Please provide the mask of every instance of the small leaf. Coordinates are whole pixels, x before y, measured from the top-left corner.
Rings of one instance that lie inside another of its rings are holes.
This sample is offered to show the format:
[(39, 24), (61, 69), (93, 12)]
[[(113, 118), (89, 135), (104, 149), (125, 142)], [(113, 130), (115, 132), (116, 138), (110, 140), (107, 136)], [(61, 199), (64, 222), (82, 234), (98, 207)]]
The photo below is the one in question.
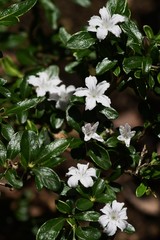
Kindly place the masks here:
[(65, 218), (60, 217), (58, 218), (52, 219), (44, 223), (39, 229), (36, 236), (36, 240), (52, 240), (56, 239), (60, 232), (63, 227), (65, 220)]
[(137, 197), (141, 197), (146, 193), (147, 187), (144, 183), (142, 183), (137, 187), (136, 191), (136, 195)]
[(1, 124), (1, 133), (4, 138), (9, 141), (10, 141), (14, 134), (14, 130), (12, 126), (9, 124)]
[(111, 167), (111, 163), (109, 155), (107, 150), (99, 145), (97, 144), (91, 147), (87, 153), (88, 156), (100, 167), (105, 170), (107, 170)]
[(35, 176), (35, 180), (36, 184), (38, 190), (40, 190), (44, 187), (53, 191), (58, 191), (60, 189), (61, 185), (60, 179), (59, 178), (57, 174), (51, 169), (47, 167), (35, 167), (37, 168), (32, 168), (32, 172), (33, 172)]
[(7, 157), (10, 159), (14, 159), (20, 152), (20, 148), (21, 134), (18, 132), (16, 132), (12, 137), (7, 146)]
[(5, 177), (9, 184), (14, 187), (14, 188), (19, 189), (23, 187), (23, 183), (21, 179), (17, 176), (17, 172), (13, 169), (9, 169), (5, 174)]
[(7, 151), (5, 146), (1, 140), (0, 142), (0, 165), (3, 165), (5, 162), (7, 158)]
[(74, 215), (75, 219), (82, 221), (86, 221), (97, 222), (100, 216), (100, 213), (99, 213), (95, 211), (84, 211), (86, 212), (78, 213)]
[(79, 240), (99, 240), (101, 236), (101, 235), (100, 231), (96, 228), (92, 227), (85, 227), (81, 228), (79, 225), (77, 229), (76, 227), (76, 236), (77, 236)]
[(2, 66), (7, 74), (14, 77), (22, 78), (23, 76), (23, 74), (19, 71), (17, 67), (10, 57), (6, 56), (4, 59), (3, 57), (1, 61), (2, 65)]
[(59, 31), (59, 35), (60, 39), (62, 42), (62, 43), (66, 45), (68, 40), (69, 40), (71, 36), (66, 30), (64, 27), (61, 27)]
[(59, 212), (64, 213), (64, 214), (68, 213), (68, 214), (72, 212), (72, 209), (70, 205), (65, 202), (61, 201), (63, 200), (58, 200), (58, 201), (56, 205), (57, 208)]
[(76, 208), (82, 211), (88, 210), (89, 209), (93, 207), (93, 202), (88, 199), (83, 198), (79, 198), (76, 203)]
[(155, 36), (154, 35), (153, 31), (151, 27), (147, 25), (145, 25), (144, 24), (143, 29), (146, 35), (149, 39), (151, 39)]
[(87, 31), (81, 31), (76, 33), (71, 36), (67, 43), (67, 47), (71, 49), (86, 49), (93, 45), (94, 44), (96, 40), (93, 38), (91, 36)]
[(128, 233), (126, 234), (131, 234), (135, 232), (136, 231), (134, 227), (130, 224), (128, 222), (126, 229), (125, 227), (124, 232)]
[(106, 184), (104, 180), (100, 178), (98, 179), (97, 180), (94, 184), (92, 188), (92, 194), (95, 196), (99, 196), (99, 194), (100, 194), (105, 190), (106, 186)]
[(118, 60), (114, 60), (112, 61), (107, 58), (105, 58), (100, 62), (98, 63), (96, 67), (96, 71), (97, 75), (100, 75), (106, 72), (111, 69), (116, 65), (117, 61)]
[(118, 118), (118, 112), (113, 108), (109, 107), (105, 107), (104, 109), (100, 111), (102, 114), (106, 116), (109, 120), (113, 120), (117, 118)]

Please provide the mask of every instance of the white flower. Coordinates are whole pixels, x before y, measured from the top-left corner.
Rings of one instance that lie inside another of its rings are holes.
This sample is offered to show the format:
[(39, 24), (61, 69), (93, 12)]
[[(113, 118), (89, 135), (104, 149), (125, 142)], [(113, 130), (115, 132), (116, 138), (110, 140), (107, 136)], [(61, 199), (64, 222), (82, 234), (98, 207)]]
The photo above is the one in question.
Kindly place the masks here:
[(119, 128), (120, 134), (117, 138), (117, 139), (126, 143), (124, 144), (128, 147), (130, 146), (130, 142), (132, 137), (135, 135), (136, 131), (131, 131), (131, 127), (127, 122), (123, 127), (122, 124)]
[(56, 108), (58, 108), (62, 110), (66, 110), (70, 97), (72, 96), (74, 91), (75, 91), (75, 87), (72, 85), (71, 85), (67, 87), (63, 84), (62, 85), (56, 88), (55, 88), (53, 92), (49, 94), (49, 99), (47, 100), (52, 100), (56, 101)]
[(87, 187), (92, 187), (94, 183), (92, 177), (97, 177), (96, 174), (96, 170), (93, 168), (88, 168), (89, 163), (87, 164), (82, 164), (78, 163), (77, 166), (77, 168), (72, 166), (71, 168), (70, 166), (68, 173), (66, 173), (66, 176), (71, 176), (68, 180), (68, 184), (70, 187), (74, 187), (78, 186), (78, 181), (80, 181), (80, 182), (84, 187), (89, 188)]
[(73, 94), (80, 97), (86, 96), (86, 103), (85, 110), (91, 110), (96, 107), (96, 102), (100, 103), (104, 106), (106, 107), (110, 107), (111, 102), (109, 98), (103, 93), (109, 88), (110, 84), (106, 81), (105, 80), (97, 84), (97, 78), (94, 76), (90, 76), (85, 78), (85, 83), (87, 87), (88, 88), (83, 88), (81, 87), (77, 88), (75, 93)]
[(94, 123), (96, 124), (91, 125), (90, 123), (86, 123), (82, 128), (82, 131), (84, 134), (85, 135), (84, 138), (85, 141), (89, 141), (91, 138), (96, 140), (102, 142), (104, 141), (102, 137), (96, 133), (99, 123), (99, 122)]
[(101, 17), (97, 16), (92, 16), (90, 20), (87, 22), (89, 22), (89, 26), (88, 26), (87, 30), (92, 32), (96, 32), (97, 37), (100, 41), (105, 39), (109, 32), (113, 33), (116, 37), (119, 37), (121, 33), (121, 28), (116, 24), (119, 22), (123, 22), (125, 19), (125, 17), (119, 14), (113, 14), (113, 16), (111, 16), (111, 15), (108, 8), (104, 7), (99, 10), (99, 13)]
[(43, 96), (48, 92), (52, 92), (55, 88), (56, 86), (62, 82), (57, 75), (53, 75), (52, 71), (52, 67), (54, 66), (50, 66), (44, 71), (39, 72), (35, 75), (37, 76), (32, 75), (28, 77), (27, 82), (32, 85), (35, 86), (36, 94), (37, 92), (37, 97)]
[(110, 204), (106, 204), (102, 209), (100, 209), (104, 214), (100, 216), (98, 221), (102, 226), (104, 228), (104, 232), (108, 234), (108, 236), (111, 236), (115, 234), (118, 227), (122, 232), (128, 225), (127, 218), (128, 218), (126, 213), (127, 209), (128, 208), (123, 208), (124, 204), (125, 203), (120, 203), (115, 200)]

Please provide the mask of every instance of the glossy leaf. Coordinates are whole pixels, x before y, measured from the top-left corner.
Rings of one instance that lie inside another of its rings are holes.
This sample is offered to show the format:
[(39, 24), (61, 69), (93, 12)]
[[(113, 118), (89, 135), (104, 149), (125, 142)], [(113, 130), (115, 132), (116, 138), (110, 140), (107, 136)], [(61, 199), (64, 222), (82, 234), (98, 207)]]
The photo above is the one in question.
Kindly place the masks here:
[(130, 12), (128, 8), (128, 1), (126, 0), (120, 0), (122, 1), (116, 0), (111, 0), (107, 1), (107, 6), (109, 10), (112, 14), (119, 14), (124, 15), (129, 17), (130, 16)]
[(35, 177), (35, 181), (37, 189), (40, 190), (44, 187), (53, 191), (58, 191), (60, 189), (61, 185), (60, 179), (59, 178), (57, 174), (51, 169), (47, 167), (36, 167), (32, 169), (33, 174), (34, 172)]
[(1, 133), (4, 138), (9, 141), (10, 141), (14, 134), (14, 130), (12, 126), (9, 124), (1, 124)]
[(76, 33), (71, 36), (67, 43), (67, 47), (70, 49), (86, 49), (93, 45), (95, 43), (95, 39), (91, 37), (91, 35), (86, 31), (81, 31)]
[(14, 159), (20, 152), (20, 148), (21, 134), (18, 132), (16, 132), (12, 137), (7, 146), (7, 157), (10, 159)]
[(100, 111), (103, 115), (105, 115), (108, 119), (113, 120), (117, 118), (118, 118), (118, 113), (114, 108), (110, 107), (105, 107), (104, 109)]
[(76, 227), (76, 236), (77, 236), (79, 240), (96, 240), (100, 239), (101, 235), (100, 231), (96, 228), (92, 227), (85, 227), (81, 228), (80, 225), (77, 229)]
[(65, 202), (61, 200), (58, 200), (57, 204), (56, 205), (56, 209), (57, 207), (58, 211), (65, 214), (68, 213), (68, 214), (72, 212), (72, 209), (70, 205)]
[(100, 75), (106, 72), (111, 69), (116, 65), (117, 61), (115, 60), (112, 61), (107, 58), (104, 58), (102, 61), (97, 64), (96, 69), (96, 74), (99, 75)]
[(43, 224), (39, 229), (36, 236), (36, 240), (51, 240), (56, 239), (60, 232), (63, 227), (65, 220), (64, 218), (60, 217), (59, 218), (55, 218), (48, 221)]
[(93, 202), (88, 199), (83, 198), (79, 198), (76, 203), (76, 208), (82, 211), (88, 210), (89, 209), (93, 207)]
[(0, 142), (0, 165), (3, 165), (5, 162), (7, 158), (7, 151), (5, 146), (1, 140)]
[(110, 158), (107, 150), (99, 145), (97, 143), (96, 145), (91, 147), (87, 153), (88, 156), (100, 167), (105, 170), (109, 169), (111, 166)]
[(74, 215), (75, 219), (82, 221), (86, 221), (97, 222), (100, 216), (100, 213), (99, 213), (95, 211), (84, 211), (86, 212), (78, 213)]
[(137, 197), (141, 197), (146, 193), (147, 187), (144, 183), (142, 183), (137, 187), (136, 191), (136, 195)]
[(19, 189), (23, 187), (23, 183), (21, 179), (17, 176), (17, 172), (13, 169), (9, 169), (5, 174), (5, 177), (9, 184), (13, 187), (17, 189)]

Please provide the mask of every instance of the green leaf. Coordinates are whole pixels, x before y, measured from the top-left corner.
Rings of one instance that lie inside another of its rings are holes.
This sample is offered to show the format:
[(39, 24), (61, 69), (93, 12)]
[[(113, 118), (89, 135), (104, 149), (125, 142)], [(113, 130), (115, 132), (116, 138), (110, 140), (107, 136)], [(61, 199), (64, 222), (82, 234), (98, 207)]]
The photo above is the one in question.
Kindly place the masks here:
[(100, 62), (97, 64), (96, 69), (96, 74), (99, 75), (100, 75), (106, 72), (111, 69), (116, 65), (117, 61), (118, 60), (112, 60), (114, 61), (109, 60), (107, 57), (105, 58)]
[(37, 168), (32, 168), (32, 172), (33, 172), (35, 176), (35, 180), (36, 186), (39, 191), (44, 187), (45, 187), (50, 190), (54, 191), (58, 191), (60, 189), (61, 185), (60, 179), (59, 178), (57, 174), (51, 169), (47, 167), (35, 167)]
[(18, 132), (16, 132), (12, 137), (7, 146), (7, 157), (10, 159), (14, 159), (20, 152), (20, 148), (21, 134)]
[(97, 144), (91, 147), (87, 153), (88, 156), (100, 167), (105, 170), (107, 170), (111, 167), (111, 163), (109, 155), (107, 150), (99, 145)]
[(1, 124), (1, 133), (4, 138), (8, 141), (10, 141), (14, 134), (14, 130), (12, 126), (9, 124)]
[(68, 40), (69, 40), (71, 36), (66, 30), (64, 27), (61, 27), (59, 30), (59, 37), (61, 41), (64, 45), (66, 45)]
[(117, 138), (118, 137), (113, 136), (109, 138), (108, 138), (105, 143), (106, 143), (108, 147), (116, 147), (119, 141)]
[(8, 22), (9, 26), (12, 21), (16, 22), (20, 19), (17, 18), (19, 17), (28, 11), (34, 6), (37, 1), (38, 0), (25, 0), (25, 1), (10, 5), (7, 9), (0, 11), (0, 24), (4, 24), (6, 21), (6, 23)]
[(20, 143), (22, 159), (23, 159), (22, 162), (23, 166), (26, 167), (31, 163), (34, 165), (34, 161), (36, 160), (38, 152), (39, 152), (39, 145), (38, 137), (36, 133), (32, 131), (25, 130), (22, 135), (21, 141)]
[(118, 118), (118, 113), (114, 108), (110, 107), (105, 107), (104, 109), (100, 111), (102, 114), (106, 116), (109, 120), (113, 120), (117, 118)]
[(92, 188), (92, 194), (95, 196), (99, 196), (99, 194), (100, 194), (104, 191), (106, 187), (106, 182), (102, 179), (101, 178), (97, 179), (97, 180), (94, 184)]
[(67, 42), (67, 48), (72, 49), (86, 49), (93, 45), (94, 44), (96, 40), (93, 38), (91, 36), (87, 31), (82, 31), (78, 32), (72, 35), (68, 41)]
[(79, 225), (77, 229), (76, 227), (76, 236), (77, 236), (79, 240), (96, 240), (100, 239), (101, 235), (100, 231), (96, 228), (92, 227), (85, 227), (81, 228)]
[(133, 57), (125, 58), (124, 57), (123, 64), (123, 68), (127, 75), (130, 71), (131, 71), (135, 69), (141, 69), (143, 74), (148, 74), (151, 68), (152, 64), (152, 59), (150, 57), (134, 56)]
[(74, 215), (75, 219), (82, 221), (86, 221), (97, 222), (100, 216), (100, 213), (99, 213), (95, 211), (84, 211), (86, 212), (78, 213)]
[(16, 65), (9, 56), (4, 57), (6, 58), (2, 58), (1, 62), (2, 64), (2, 66), (6, 73), (11, 76), (14, 77), (22, 78), (23, 76), (23, 75), (18, 69)]
[(80, 110), (73, 105), (71, 105), (67, 108), (66, 113), (66, 119), (69, 126), (71, 126), (71, 127), (79, 132), (81, 131), (80, 120), (81, 122), (81, 114)]
[(135, 52), (140, 53), (141, 53), (142, 45), (142, 35), (137, 26), (133, 21), (129, 20), (130, 21), (124, 22), (121, 24), (121, 27), (128, 37), (127, 44), (127, 46), (134, 50)]
[(82, 211), (88, 210), (89, 209), (93, 207), (93, 202), (88, 199), (83, 198), (79, 198), (76, 203), (76, 208)]
[(65, 218), (60, 217), (58, 218), (52, 219), (44, 223), (39, 229), (36, 236), (36, 240), (52, 240), (56, 239), (64, 225), (65, 219)]
[(142, 183), (137, 187), (136, 191), (136, 195), (137, 197), (141, 197), (146, 193), (147, 187), (144, 183)]
[(5, 162), (7, 158), (7, 151), (5, 146), (1, 140), (0, 143), (0, 164), (3, 165), (4, 165)]
[(23, 183), (21, 179), (18, 177), (17, 173), (14, 169), (10, 169), (5, 173), (5, 177), (9, 184), (13, 187), (17, 189), (19, 189), (23, 187)]
[(41, 151), (39, 151), (39, 154), (37, 156), (37, 160), (35, 161), (36, 165), (37, 163), (41, 165), (44, 165), (50, 162), (53, 162), (53, 165), (56, 166), (54, 163), (54, 158), (55, 158), (61, 154), (69, 147), (69, 143), (70, 141), (66, 139), (58, 139), (54, 141), (47, 145), (42, 147)]
[(150, 26), (146, 25), (145, 26), (144, 24), (143, 29), (147, 37), (150, 39), (154, 38), (154, 34), (152, 28)]
[(122, 1), (116, 0), (108, 0), (107, 2), (107, 6), (109, 10), (112, 14), (112, 15), (115, 14), (119, 14), (124, 15), (129, 17), (130, 16), (130, 12), (128, 8), (128, 1), (126, 0), (120, 0)]
[(0, 94), (4, 95), (3, 96), (8, 98), (11, 97), (11, 93), (7, 88), (0, 86)]
[(19, 114), (19, 112), (24, 111), (25, 111), (36, 106), (36, 105), (44, 100), (44, 98), (34, 98), (32, 99), (26, 99), (23, 101), (16, 103), (18, 104), (14, 106), (7, 109), (6, 112), (7, 116), (9, 114), (14, 114), (12, 113)]
[(128, 222), (126, 229), (125, 227), (124, 232), (128, 233), (126, 234), (131, 234), (135, 232), (136, 231), (134, 227), (130, 224)]
[(73, 1), (83, 7), (89, 7), (91, 4), (90, 0), (73, 0)]
[(72, 207), (68, 204), (67, 203), (62, 201), (63, 200), (58, 200), (57, 204), (56, 205), (57, 208), (59, 212), (64, 213), (64, 214), (68, 213), (68, 214), (72, 212)]

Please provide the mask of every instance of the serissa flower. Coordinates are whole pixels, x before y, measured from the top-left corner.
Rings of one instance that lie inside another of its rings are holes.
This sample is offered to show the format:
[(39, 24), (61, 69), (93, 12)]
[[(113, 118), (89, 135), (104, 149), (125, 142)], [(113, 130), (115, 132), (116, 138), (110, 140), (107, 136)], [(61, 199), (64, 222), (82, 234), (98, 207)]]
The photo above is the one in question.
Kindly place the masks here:
[(110, 107), (111, 101), (105, 94), (104, 96), (105, 91), (109, 88), (110, 84), (106, 81), (105, 80), (97, 84), (97, 78), (94, 76), (90, 76), (85, 78), (85, 84), (87, 87), (88, 88), (83, 88), (81, 87), (77, 88), (74, 94), (75, 95), (79, 97), (86, 97), (85, 100), (85, 110), (91, 110), (95, 108), (96, 107), (96, 103), (100, 103), (104, 106), (106, 107)]
[(119, 128), (120, 134), (117, 138), (119, 140), (124, 142), (126, 146), (127, 147), (131, 146), (130, 145), (131, 138), (135, 135), (136, 131), (131, 131), (131, 126), (127, 123), (123, 126), (122, 124)]
[(63, 84), (58, 87), (53, 89), (53, 90), (49, 95), (48, 101), (49, 99), (49, 101), (53, 100), (56, 101), (56, 108), (58, 108), (62, 110), (66, 110), (66, 108), (67, 108), (70, 97), (72, 96), (74, 91), (75, 91), (75, 87), (72, 85), (71, 85), (67, 87)]
[(35, 90), (37, 94), (37, 97), (45, 96), (46, 93), (54, 91), (55, 87), (61, 83), (62, 82), (59, 78), (58, 76), (52, 74), (52, 66), (49, 67), (43, 71), (36, 73), (36, 75), (30, 75), (27, 80), (27, 82), (35, 87)]
[(72, 166), (67, 170), (69, 170), (66, 174), (66, 176), (70, 176), (67, 183), (70, 187), (74, 187), (73, 188), (78, 186), (79, 182), (86, 188), (91, 187), (93, 186), (94, 182), (92, 178), (94, 177), (94, 178), (98, 177), (96, 175), (96, 171), (93, 167), (89, 168), (89, 163), (87, 164), (82, 164), (78, 163), (77, 166), (77, 168)]
[(84, 139), (85, 141), (89, 141), (90, 139), (94, 139), (98, 141), (102, 142), (104, 141), (102, 137), (96, 133), (99, 123), (100, 122), (96, 122), (96, 123), (92, 125), (91, 123), (87, 123), (82, 127), (82, 131), (84, 134)]
[(109, 236), (113, 236), (116, 232), (118, 228), (122, 231), (128, 226), (128, 222), (126, 220), (128, 219), (126, 211), (127, 211), (127, 208), (122, 206), (124, 206), (124, 203), (117, 202), (115, 199), (112, 203), (109, 203), (105, 205), (102, 209), (100, 209), (103, 214), (103, 215), (100, 216), (98, 222), (102, 225), (103, 229), (104, 232)]
[(117, 37), (119, 37), (121, 33), (122, 32), (120, 27), (117, 24), (117, 23), (126, 21), (125, 20), (125, 17), (119, 14), (113, 14), (111, 17), (111, 14), (108, 8), (104, 7), (99, 10), (99, 12), (100, 16), (96, 16), (96, 15), (91, 17), (91, 19), (87, 22), (89, 22), (89, 26), (88, 26), (87, 30), (92, 32), (96, 32), (96, 35), (97, 37), (100, 41), (105, 39), (107, 36), (109, 31)]

